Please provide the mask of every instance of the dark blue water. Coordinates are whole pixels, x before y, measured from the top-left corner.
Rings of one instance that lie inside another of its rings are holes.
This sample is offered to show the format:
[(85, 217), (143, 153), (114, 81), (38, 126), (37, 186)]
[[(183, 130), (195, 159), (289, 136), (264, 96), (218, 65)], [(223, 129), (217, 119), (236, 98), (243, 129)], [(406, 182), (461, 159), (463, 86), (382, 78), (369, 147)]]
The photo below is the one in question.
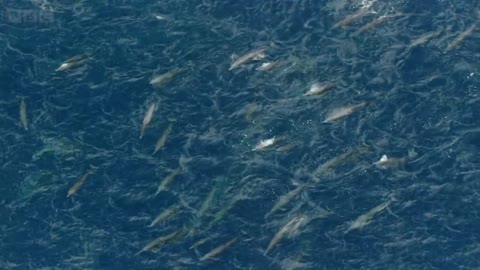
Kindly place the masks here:
[[(291, 0), (239, 1), (191, 0), (142, 1), (112, 0), (100, 2), (39, 0), (17, 1), (1, 0), (0, 41), (0, 173), (0, 269), (480, 269), (480, 165), (479, 28), (480, 8), (475, 1), (429, 1)], [(257, 48), (266, 48), (265, 59), (251, 60), (229, 71), (234, 60)], [(315, 82), (335, 85), (322, 96), (303, 96)], [(159, 104), (143, 138), (139, 138), (143, 118), (152, 103)], [(357, 104), (366, 104), (342, 119), (323, 123), (331, 114)], [(176, 238), (152, 249), (145, 248), (152, 240), (179, 231)], [(154, 77), (181, 68), (180, 72), (161, 85), (149, 84)], [(54, 71), (67, 59), (81, 54), (79, 65), (64, 71)], [(275, 204), (300, 185), (301, 191), (278, 210), (271, 211)], [(235, 238), (236, 242), (211, 259), (203, 255)], [(172, 128), (163, 147), (153, 155), (155, 145), (171, 122)], [(165, 220), (149, 227), (153, 219), (167, 209), (178, 209)], [(275, 138), (275, 143), (263, 151), (251, 151), (260, 141)], [(366, 13), (338, 27), (333, 26), (364, 8)], [(67, 198), (70, 187), (90, 172), (82, 186)], [(269, 71), (256, 70), (264, 63), (277, 61), (281, 64)], [(366, 30), (361, 27), (384, 16), (392, 16)], [(162, 180), (171, 176), (171, 183), (155, 195)], [(22, 99), (26, 107), (27, 123), (20, 118)], [(375, 164), (384, 154), (394, 163)], [(276, 234), (283, 237), (267, 248)], [(192, 247), (198, 240), (206, 240), (200, 246)]]

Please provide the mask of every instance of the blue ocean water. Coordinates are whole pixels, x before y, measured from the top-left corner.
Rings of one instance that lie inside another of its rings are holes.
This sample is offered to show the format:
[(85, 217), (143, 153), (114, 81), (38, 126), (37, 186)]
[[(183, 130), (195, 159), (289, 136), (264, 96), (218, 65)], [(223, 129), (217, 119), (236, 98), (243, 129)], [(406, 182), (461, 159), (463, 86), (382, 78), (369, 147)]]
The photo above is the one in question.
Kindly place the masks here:
[[(110, 0), (106, 1), (0, 0), (0, 130), (1, 190), (0, 205), (0, 269), (480, 269), (479, 251), (480, 157), (478, 48), (480, 8), (475, 1), (275, 0), (254, 1), (178, 0), (152, 1)], [(333, 86), (321, 95), (304, 95), (315, 84)], [(232, 64), (246, 54), (265, 48), (265, 55), (257, 54), (233, 69)], [(156, 85), (150, 81), (161, 74), (171, 74), (170, 78)], [(151, 121), (143, 120), (152, 104), (158, 104)], [(272, 137), (274, 143), (263, 150), (252, 150)], [(264, 63), (275, 63), (271, 70), (261, 71)], [(324, 121), (339, 112), (345, 116), (331, 121)], [(64, 63), (75, 63), (64, 70), (55, 71)], [(163, 135), (165, 144), (153, 151)], [(157, 225), (154, 218), (168, 212)], [(140, 138), (143, 122), (145, 134)]]

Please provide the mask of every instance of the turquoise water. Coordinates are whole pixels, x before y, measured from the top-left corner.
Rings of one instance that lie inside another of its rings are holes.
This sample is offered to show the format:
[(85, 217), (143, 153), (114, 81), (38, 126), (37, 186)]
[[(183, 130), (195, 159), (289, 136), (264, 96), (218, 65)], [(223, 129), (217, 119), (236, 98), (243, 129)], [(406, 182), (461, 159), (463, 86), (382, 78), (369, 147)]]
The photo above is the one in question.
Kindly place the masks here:
[[(359, 1), (355, 0), (301, 1), (121, 1), (2, 1), (0, 11), (0, 131), (1, 171), (0, 226), (2, 234), (0, 249), (0, 269), (479, 269), (478, 248), (480, 148), (478, 70), (479, 6), (473, 1)], [(333, 86), (322, 95), (303, 95), (316, 83)], [(258, 54), (231, 70), (232, 64), (247, 53), (265, 48), (265, 55)], [(140, 138), (144, 117), (152, 103), (158, 106)], [(146, 246), (153, 240), (177, 232), (176, 237), (157, 247)], [(150, 83), (156, 76), (174, 71), (169, 79), (156, 86)], [(208, 252), (234, 239), (229, 246), (209, 259)], [(69, 57), (79, 56), (65, 71), (56, 71)], [(274, 138), (274, 143), (263, 150), (253, 150), (262, 141)], [(347, 116), (331, 121), (324, 120), (343, 109)], [(154, 219), (166, 209), (172, 213), (156, 225)], [(258, 70), (264, 62), (277, 64), (269, 71)], [(164, 133), (165, 141), (155, 152), (155, 146)], [(376, 163), (386, 154), (389, 164)], [(83, 178), (79, 189), (70, 189)], [(278, 201), (286, 203), (272, 211)], [(28, 118), (22, 120), (22, 105)]]

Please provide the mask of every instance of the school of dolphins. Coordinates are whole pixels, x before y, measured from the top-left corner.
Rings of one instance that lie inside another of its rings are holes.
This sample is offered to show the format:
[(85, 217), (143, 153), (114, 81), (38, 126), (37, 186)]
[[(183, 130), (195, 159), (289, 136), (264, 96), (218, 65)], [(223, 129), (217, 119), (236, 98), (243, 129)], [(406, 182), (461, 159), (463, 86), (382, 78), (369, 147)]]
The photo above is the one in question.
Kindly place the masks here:
[[(213, 215), (209, 211), (213, 201), (219, 190), (214, 186), (206, 195), (199, 207), (194, 207), (187, 204), (175, 204), (159, 212), (157, 216), (152, 216), (150, 222), (145, 225), (146, 229), (159, 226), (172, 219), (180, 212), (186, 209), (194, 211), (200, 221), (207, 216), (214, 218), (207, 224), (186, 224), (178, 229), (151, 239), (144, 239), (145, 245), (138, 248), (137, 256), (142, 256), (146, 253), (160, 251), (161, 247), (176, 241), (191, 241), (190, 249), (196, 249), (208, 242), (214, 242), (216, 247), (205, 253), (199, 255), (198, 261), (206, 261), (220, 258), (225, 251), (233, 249), (240, 241), (253, 241), (240, 233), (231, 237), (228, 241), (216, 242), (213, 231), (210, 235), (207, 231), (218, 223), (232, 208), (236, 201), (241, 199), (241, 195), (230, 202), (224, 202), (223, 208)], [(319, 166), (311, 175), (310, 179), (299, 183), (296, 187), (278, 196), (278, 200), (272, 203), (270, 210), (261, 217), (268, 221), (280, 215), (285, 208), (291, 207), (292, 202), (304, 193), (322, 183), (322, 177), (332, 168), (359, 154), (366, 149), (360, 147), (345, 152)], [(258, 48), (249, 48), (242, 52), (231, 52), (240, 54), (232, 58), (228, 72), (268, 72), (281, 69), (289, 65), (289, 60), (285, 59), (268, 60), (270, 46), (265, 46)], [(271, 236), (271, 241), (262, 247), (260, 243), (250, 244), (258, 246), (266, 257), (281, 248), (281, 243), (287, 239), (294, 239), (300, 229), (306, 226), (314, 219), (327, 219), (333, 214), (329, 210), (321, 209), (314, 215), (295, 213), (287, 218)], [(371, 21), (357, 28), (354, 34), (359, 35), (383, 24), (389, 20), (394, 20), (404, 15), (400, 13), (379, 15), (367, 6), (333, 24), (332, 30), (340, 30), (350, 26), (368, 15), (375, 17)], [(376, 217), (398, 201), (393, 191), (384, 201), (379, 202), (370, 209), (353, 220), (346, 220), (344, 234), (361, 233), (361, 229), (373, 222)], [(256, 142), (249, 151), (257, 155), (270, 151), (276, 151), (284, 153), (295, 151), (295, 145), (288, 144), (288, 140), (282, 133), (275, 136), (266, 137)], [(162, 105), (161, 101), (154, 100), (143, 106), (144, 113), (142, 119), (138, 119), (138, 143), (145, 143), (145, 136), (151, 132), (150, 128), (158, 116), (157, 112)], [(340, 122), (370, 106), (369, 102), (364, 101), (346, 105), (327, 112), (322, 125), (333, 125)], [(419, 156), (414, 149), (406, 149), (405, 156), (390, 156), (386, 154), (379, 156), (377, 161), (371, 162), (371, 167), (383, 170), (395, 170)], [(78, 195), (89, 190), (88, 182), (95, 177), (99, 167), (92, 164), (86, 172), (81, 172), (80, 178), (72, 181), (66, 193), (66, 198), (85, 199)], [(308, 88), (299, 98), (307, 99), (326, 98), (330, 95), (335, 95), (336, 83), (332, 81), (319, 81), (310, 84)], [(148, 83), (154, 89), (166, 87), (180, 75), (188, 77), (189, 67), (179, 67), (162, 74), (154, 74)], [(158, 188), (152, 191), (153, 196), (160, 196), (164, 192), (170, 192), (176, 179), (190, 168), (180, 161), (178, 167), (171, 170), (158, 184)], [(171, 136), (175, 131), (176, 121), (170, 118), (158, 137), (149, 154), (156, 156), (163, 154)], [(57, 67), (56, 72), (68, 72), (88, 64), (91, 55), (82, 53), (64, 61)], [(476, 23), (467, 27), (448, 43), (444, 51), (450, 51), (459, 47), (462, 43), (477, 27)], [(442, 30), (425, 33), (410, 42), (407, 51), (419, 46), (427, 46), (430, 41), (442, 35)], [(22, 97), (19, 106), (19, 118), (21, 126), (25, 131), (29, 132), (28, 100)], [(199, 230), (208, 236), (198, 238)], [(164, 20), (162, 16), (157, 16), (157, 20)]]

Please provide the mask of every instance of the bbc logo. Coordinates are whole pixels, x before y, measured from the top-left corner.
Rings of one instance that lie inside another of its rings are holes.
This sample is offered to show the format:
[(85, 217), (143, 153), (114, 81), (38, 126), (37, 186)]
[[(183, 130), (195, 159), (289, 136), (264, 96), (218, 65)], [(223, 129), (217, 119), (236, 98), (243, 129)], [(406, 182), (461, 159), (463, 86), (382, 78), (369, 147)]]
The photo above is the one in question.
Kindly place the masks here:
[(48, 11), (38, 10), (26, 9), (4, 8), (1, 12), (1, 20), (11, 23), (18, 24), (44, 24), (53, 22), (53, 13)]

